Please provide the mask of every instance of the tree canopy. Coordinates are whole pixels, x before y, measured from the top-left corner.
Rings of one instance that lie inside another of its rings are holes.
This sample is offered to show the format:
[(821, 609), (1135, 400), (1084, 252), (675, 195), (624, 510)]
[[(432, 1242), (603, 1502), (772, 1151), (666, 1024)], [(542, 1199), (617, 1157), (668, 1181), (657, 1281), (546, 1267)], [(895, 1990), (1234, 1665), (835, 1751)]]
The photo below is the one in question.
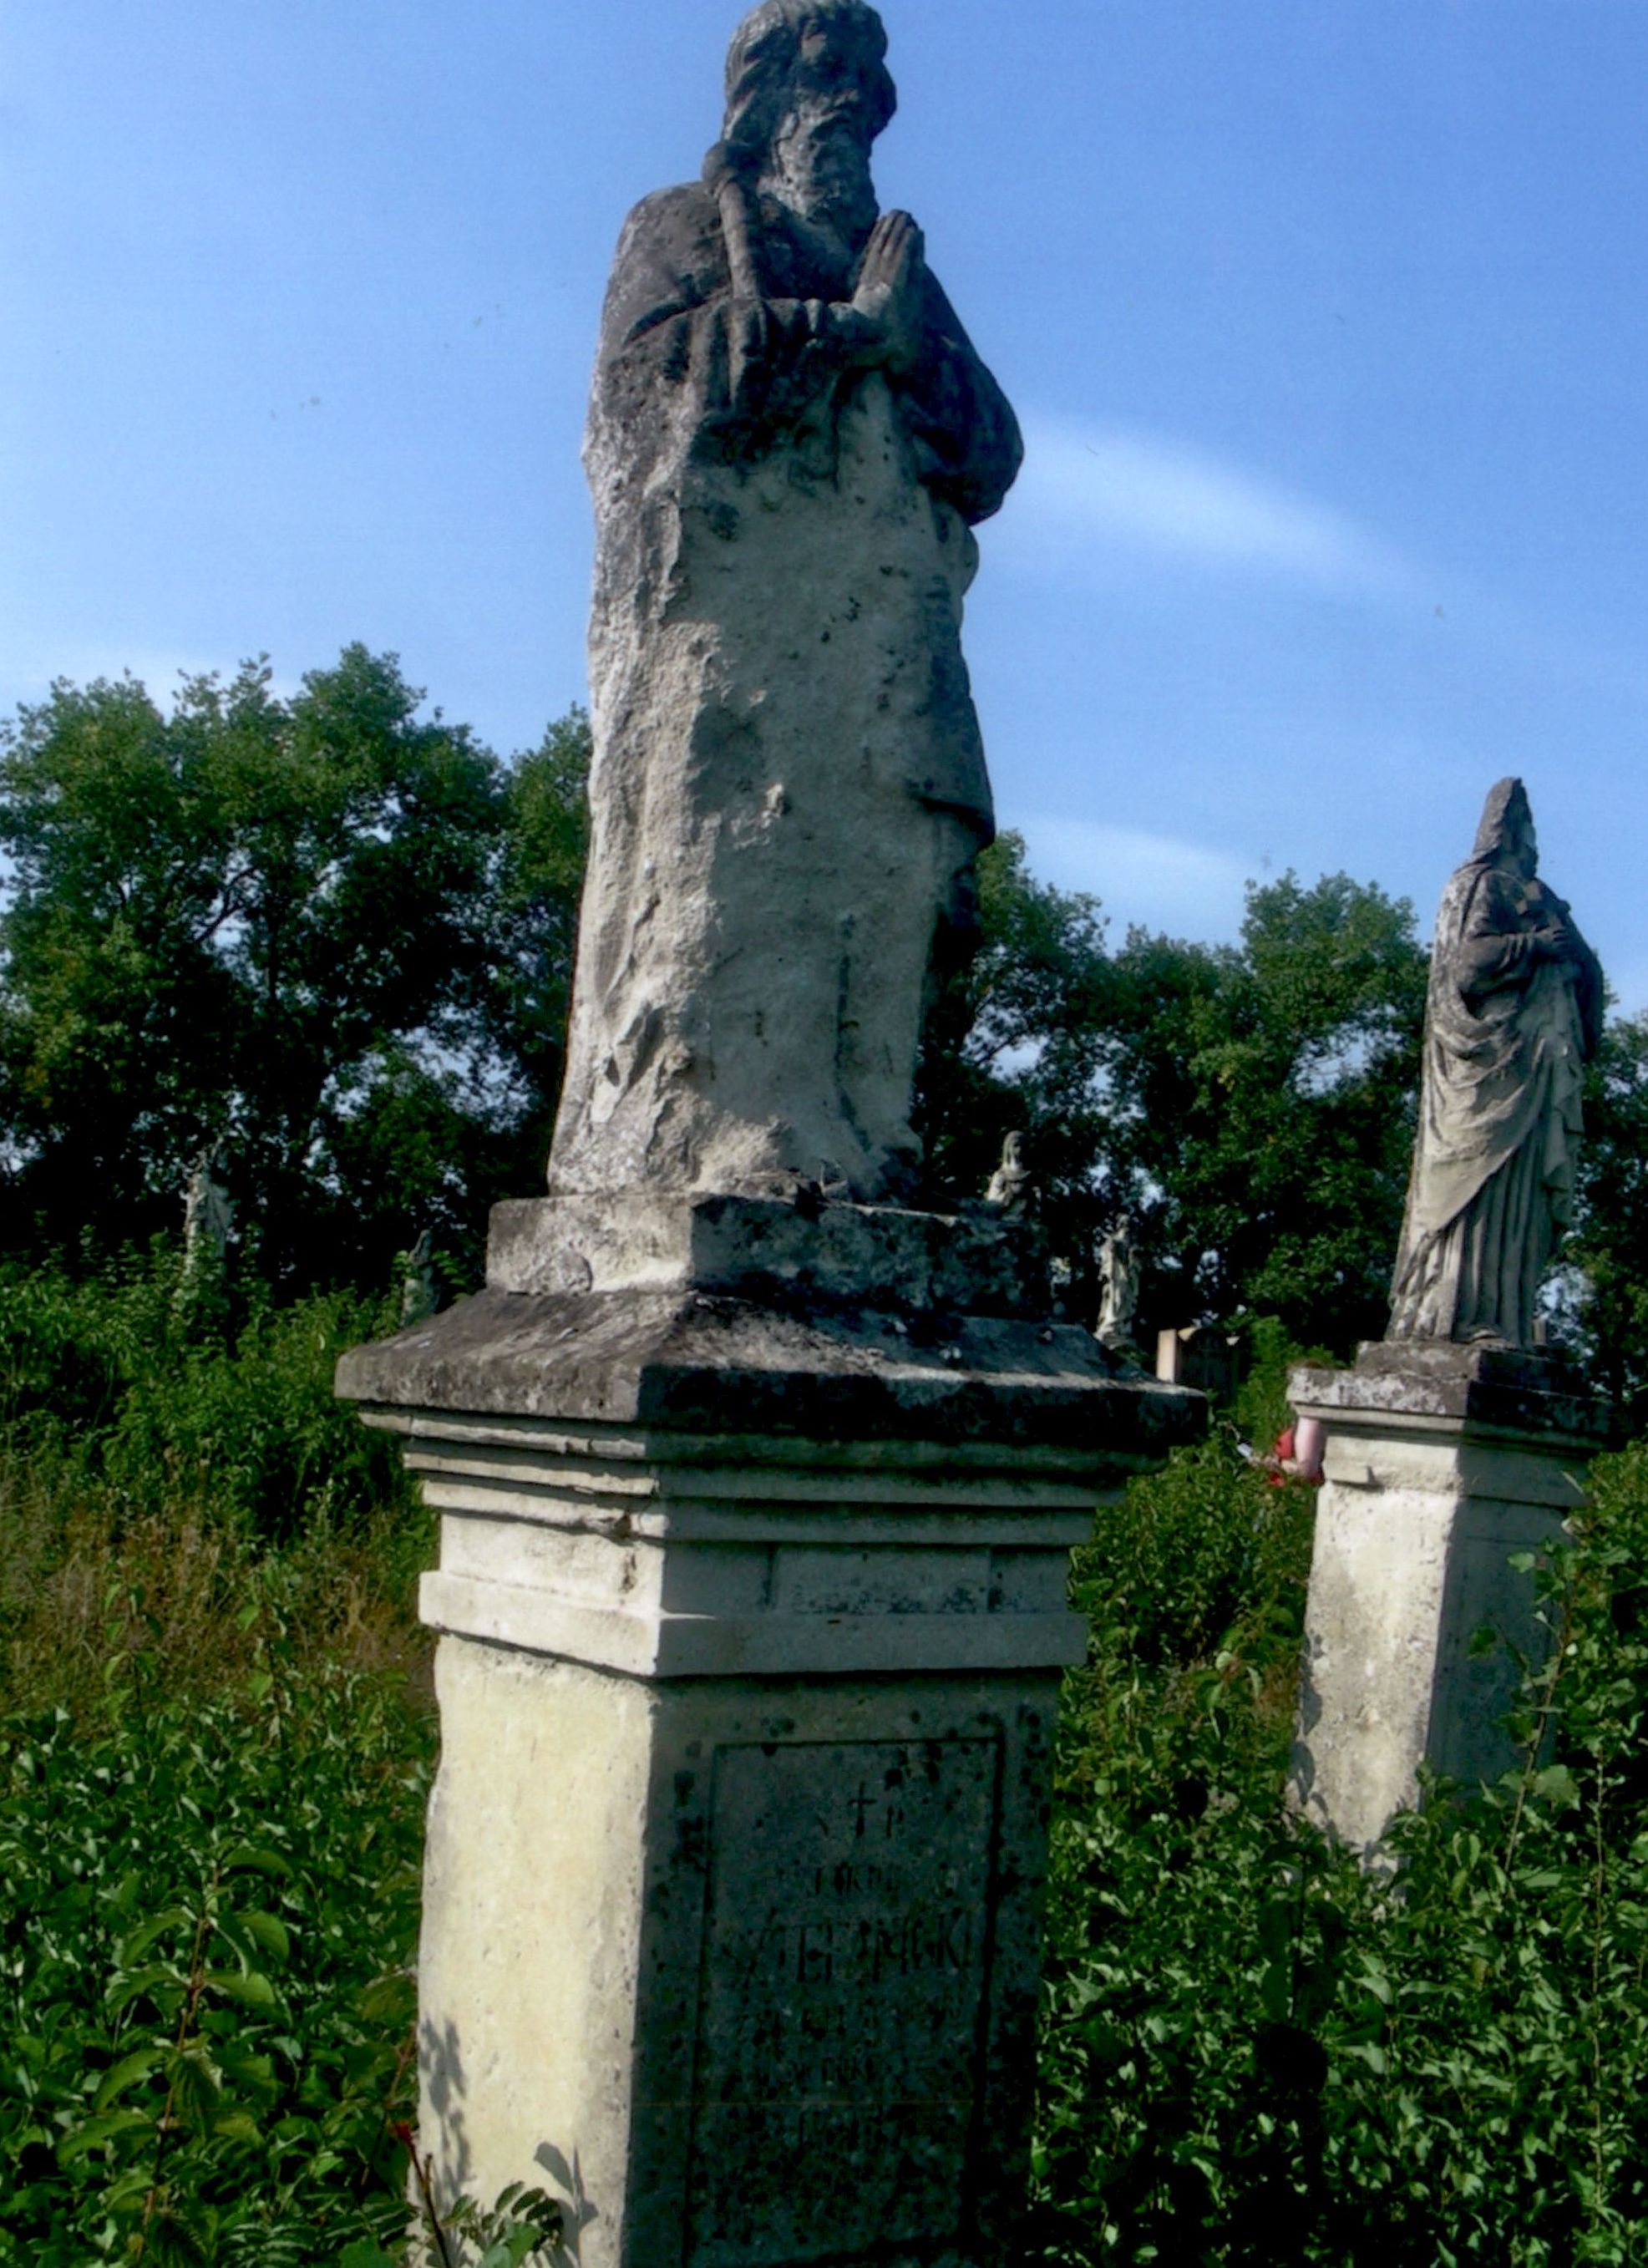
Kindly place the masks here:
[(1056, 1248), (1070, 1258), (1077, 1302), (1091, 1299), (1094, 1239), (1123, 1211), (1134, 1215), (1146, 1257), (1142, 1309), (1151, 1324), (1180, 1324), (1251, 1312), (1276, 1315), (1298, 1339), (1340, 1346), (1380, 1331), (1406, 1183), (1426, 972), (1410, 904), (1338, 874), (1306, 887), (1292, 873), (1250, 887), (1240, 944), (1216, 947), (1131, 929), (1118, 952), (1107, 954), (1097, 902), (1040, 884), (1028, 873), (1022, 842), (1009, 834), (982, 861), (984, 948), (938, 1011), (937, 1060), (928, 1066), (928, 1123), (935, 1169), (945, 1196), (977, 1195), (1007, 1129), (1024, 1133)]
[(276, 1280), (309, 1280), (379, 1269), (425, 1225), (448, 1251), (474, 1245), (488, 1198), (521, 1182), (544, 1146), (557, 1079), (582, 846), (585, 733), (576, 711), (510, 767), (436, 712), (425, 719), (394, 659), (353, 645), (283, 700), (264, 662), (184, 682), (169, 716), (135, 680), (57, 686), (0, 737), (0, 843), (11, 860), (0, 936), (0, 1110), (11, 1158), (7, 1197), (12, 1241), (63, 1248), (85, 1238), (129, 1242), (173, 1226), (191, 1160), (216, 1144), (226, 1182)]
[[(395, 658), (353, 645), (283, 698), (264, 661), (183, 681), (168, 711), (136, 680), (58, 684), (0, 731), (0, 1232), (12, 1251), (93, 1256), (176, 1232), (190, 1164), (210, 1147), (238, 1211), (245, 1256), (275, 1286), (383, 1283), (394, 1256), (429, 1229), (453, 1286), (477, 1275), (489, 1203), (540, 1188), (560, 1079), (586, 833), (587, 719), (572, 709), (529, 751), (503, 761), (407, 684)], [(916, 1115), (927, 1145), (928, 1203), (979, 1197), (1010, 1130), (1023, 1136), (1054, 1251), (1070, 1263), (1069, 1311), (1090, 1321), (1097, 1300), (1095, 1242), (1123, 1211), (1134, 1216), (1144, 1257), (1144, 1327), (1274, 1315), (1295, 1340), (1342, 1351), (1382, 1330), (1410, 1152), (1426, 968), (1409, 903), (1343, 874), (1252, 883), (1239, 940), (1213, 946), (1133, 928), (1115, 946), (1097, 900), (1040, 882), (1009, 833), (980, 862), (981, 948), (933, 1002)], [(1594, 1074), (1570, 1322), (1620, 1394), (1648, 1394), (1648, 1018), (1613, 1023)]]

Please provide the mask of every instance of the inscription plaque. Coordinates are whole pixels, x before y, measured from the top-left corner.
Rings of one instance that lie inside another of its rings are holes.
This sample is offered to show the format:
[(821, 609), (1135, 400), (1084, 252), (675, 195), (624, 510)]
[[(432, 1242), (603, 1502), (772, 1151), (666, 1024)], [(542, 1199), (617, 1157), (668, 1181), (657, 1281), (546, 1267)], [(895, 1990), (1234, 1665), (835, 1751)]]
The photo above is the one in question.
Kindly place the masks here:
[(697, 2009), (688, 2268), (770, 2268), (918, 2241), (929, 2246), (960, 2235), (970, 2133), (975, 2116), (989, 1947), (998, 1745), (986, 1737), (925, 1742), (723, 1745), (712, 1759), (710, 1865)]

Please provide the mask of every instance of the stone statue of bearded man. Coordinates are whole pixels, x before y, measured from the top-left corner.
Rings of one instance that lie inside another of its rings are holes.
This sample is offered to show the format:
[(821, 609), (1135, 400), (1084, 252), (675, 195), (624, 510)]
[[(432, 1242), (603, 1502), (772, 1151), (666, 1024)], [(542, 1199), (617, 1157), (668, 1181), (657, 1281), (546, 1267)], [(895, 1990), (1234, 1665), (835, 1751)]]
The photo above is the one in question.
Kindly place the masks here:
[(862, 0), (766, 0), (738, 28), (727, 62), (727, 115), (701, 180), (645, 198), (624, 226), (606, 301), (585, 453), (598, 527), (590, 647), (593, 730), (592, 824), (564, 1091), (549, 1169), (556, 1195), (634, 1189), (774, 1194), (816, 1182), (862, 1202), (908, 1197), (920, 1154), (909, 1119), (922, 1025), (932, 983), (972, 924), (972, 862), (993, 833), (990, 790), (960, 642), (962, 600), (977, 562), (972, 524), (997, 510), (1021, 460), (1015, 419), (925, 263), (921, 233), (905, 213), (877, 214), (869, 153), (895, 105), (880, 19)]
[(1449, 880), (1438, 911), (1429, 983), (1418, 1132), (1394, 1286), (1389, 1338), (1470, 1341), (1531, 1346), (1540, 1282), (1571, 1212), (1584, 1069), (1600, 1042), (1603, 996), (1601, 970), (1563, 902), (1538, 879), (1534, 825), (1522, 782), (1507, 777), (1490, 792), (1472, 857)]

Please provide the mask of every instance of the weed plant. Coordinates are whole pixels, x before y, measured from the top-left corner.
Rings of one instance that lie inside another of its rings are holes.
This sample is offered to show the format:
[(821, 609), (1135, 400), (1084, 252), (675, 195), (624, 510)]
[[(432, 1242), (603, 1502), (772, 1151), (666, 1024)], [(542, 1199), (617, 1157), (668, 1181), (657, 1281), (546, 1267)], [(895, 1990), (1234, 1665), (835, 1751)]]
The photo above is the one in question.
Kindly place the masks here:
[(1033, 2257), (1064, 2268), (1137, 2263), (1446, 2268), (1466, 2262), (1546, 2268), (1648, 2258), (1648, 1447), (1601, 1461), (1591, 1513), (1539, 1577), (1555, 1648), (1525, 1691), (1522, 1769), (1471, 1800), (1439, 1787), (1393, 1831), (1389, 1867), (1367, 1871), (1290, 1816), (1282, 1802), (1313, 1503), (1303, 1486), (1274, 1487), (1218, 1439), (1134, 1489), (1080, 1564), (1078, 1594), (1095, 1629), (1092, 1660), (1069, 1690), (1056, 1816)]
[(392, 1445), (367, 1430), (331, 1393), (332, 1370), (342, 1348), (394, 1329), (391, 1302), (344, 1292), (316, 1293), (282, 1306), (255, 1277), (239, 1292), (204, 1268), (188, 1277), (175, 1252), (159, 1245), (144, 1259), (126, 1258), (78, 1277), (60, 1270), (0, 1269), (0, 1442), (48, 1481), (55, 1501), (93, 1498), (114, 1514), (174, 1513), (180, 1502), (206, 1506), (216, 1522), (265, 1544), (327, 1525), (341, 1526), (389, 1501), (412, 1502)]
[(306, 2264), (339, 2258), (346, 2244), (402, 2230), (404, 2161), (392, 2128), (407, 2102), (422, 1817), (434, 1729), (391, 1677), (297, 1668), (290, 1643), (269, 1613), (254, 1602), (237, 1618), (243, 1651), (240, 1689), (204, 1700), (180, 1696), (164, 1658), (125, 1646), (122, 1624), (112, 1630), (105, 1690), (96, 1705), (14, 1712), (0, 1728), (0, 1874), (6, 1882), (0, 2024), (7, 2043), (0, 2080), (0, 2262), (59, 2268), (106, 2260)]

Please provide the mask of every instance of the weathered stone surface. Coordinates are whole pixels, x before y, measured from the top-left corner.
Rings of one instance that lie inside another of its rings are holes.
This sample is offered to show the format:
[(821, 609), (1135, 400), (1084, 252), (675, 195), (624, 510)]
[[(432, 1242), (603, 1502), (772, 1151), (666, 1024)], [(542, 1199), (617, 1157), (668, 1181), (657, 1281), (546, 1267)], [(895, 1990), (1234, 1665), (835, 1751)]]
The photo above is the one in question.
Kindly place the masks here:
[(1047, 1669), (1082, 1657), (1085, 1629), (1064, 1597), (1069, 1549), (1090, 1534), (1094, 1498), (1119, 1488), (1133, 1460), (1108, 1446), (1024, 1452), (1002, 1442), (975, 1442), (967, 1454), (938, 1443), (878, 1439), (852, 1445), (747, 1435), (717, 1438), (668, 1431), (423, 1409), (368, 1411), (369, 1419), (404, 1436), (408, 1463), (442, 1517), (440, 1566), (422, 1582), (423, 1618), (451, 1635), (567, 1658), (643, 1677)]
[(1133, 1219), (1124, 1213), (1098, 1243), (1102, 1300), (1093, 1335), (1108, 1350), (1130, 1355), (1135, 1351), (1133, 1336), (1142, 1277), (1143, 1258)]
[(1419, 1126), (1392, 1295), (1390, 1338), (1532, 1344), (1541, 1280), (1571, 1213), (1584, 1067), (1600, 1042), (1603, 1002), (1602, 972), (1563, 902), (1538, 879), (1534, 822), (1520, 780), (1505, 778), (1490, 794), (1472, 858), (1451, 877), (1438, 915), (1427, 1002)]
[(441, 2192), (488, 2196), (524, 2177), (577, 2198), (579, 2268), (796, 2268), (824, 2261), (886, 2268), (1006, 2268), (1022, 2218), (1046, 1832), (1057, 1688), (1053, 1675), (644, 1683), (445, 1637), (437, 1656), (444, 1746), (430, 1822), (420, 1988), (423, 2138)]
[[(1301, 1420), (1320, 1420), (1328, 1434), (1307, 1604), (1291, 1797), (1306, 1815), (1349, 1845), (1375, 1853), (1394, 1813), (1416, 1802), (1422, 1764), (1467, 1786), (1494, 1780), (1517, 1761), (1504, 1719), (1519, 1685), (1518, 1656), (1538, 1662), (1549, 1636), (1536, 1619), (1534, 1577), (1512, 1566), (1512, 1556), (1547, 1548), (1583, 1499), (1585, 1471), (1604, 1415), (1555, 1357), (1478, 1346), (1386, 1343), (1365, 1348), (1354, 1371), (1299, 1370), (1290, 1381), (1290, 1398)], [(1485, 1653), (1472, 1644), (1484, 1628), (1499, 1642)]]
[[(695, 2047), (697, 2093), (688, 2174), (689, 2260), (710, 2268), (958, 2241), (964, 2236), (973, 2122), (979, 2108), (975, 2043), (986, 2007), (1001, 1742), (977, 1734), (913, 1741), (723, 1744), (716, 1749), (710, 1804), (710, 1862)], [(750, 2157), (788, 2170), (781, 2186), (747, 2181)]]
[(444, 2199), (545, 2180), (566, 2198), (579, 2268), (1004, 2268), (1015, 2256), (1026, 2169), (1057, 1670), (1083, 1647), (1063, 1574), (1096, 1501), (1205, 1425), (1202, 1398), (1127, 1375), (1084, 1329), (1042, 1321), (1046, 1270), (1034, 1233), (972, 1209), (952, 1219), (887, 1208), (914, 1185), (911, 1089), (926, 1002), (973, 926), (972, 863), (993, 819), (959, 637), (978, 521), (997, 508), (1019, 460), (1017, 426), (931, 274), (909, 216), (876, 214), (868, 152), (894, 102), (879, 19), (861, 0), (763, 0), (733, 39), (724, 134), (698, 183), (647, 198), (625, 226), (607, 295), (586, 449), (599, 533), (592, 630), (592, 837), (549, 1203), (497, 1209), (484, 1292), (340, 1363), (338, 1388), (402, 1439), (443, 1527), (421, 1606), (436, 1629), (443, 1754), (430, 1808), (419, 1988), (423, 2143)]
[(997, 509), (1020, 460), (1015, 420), (931, 273), (908, 215), (877, 215), (868, 158), (894, 103), (879, 18), (858, 0), (780, 1), (747, 18), (728, 57), (728, 112), (704, 180), (646, 198), (625, 225), (607, 299), (585, 451), (597, 519), (596, 590), (591, 626), (592, 842), (583, 907), (566, 1082), (551, 1161), (551, 1189), (566, 1195), (645, 1187), (761, 1192), (799, 1179), (835, 1183), (861, 1200), (908, 1194), (919, 1152), (909, 1114), (924, 1004), (936, 970), (972, 934), (974, 855), (993, 831), (990, 790), (959, 637), (963, 598), (978, 558), (970, 525)]
[(547, 2179), (576, 2205), (582, 2268), (654, 2268), (662, 2259), (744, 2268), (873, 2261), (877, 2268), (1006, 2268), (1022, 2202), (1049, 1771), (1059, 1666), (1081, 1655), (1085, 1632), (1063, 1597), (1069, 1549), (1091, 1531), (1092, 1505), (1206, 1423), (1201, 1396), (1120, 1377), (1085, 1330), (993, 1319), (782, 1308), (691, 1292), (487, 1293), (342, 1364), (339, 1384), (397, 1433), (442, 1521), (441, 1567), (423, 1580), (423, 1616), (438, 1629), (442, 1766), (431, 1804), (420, 1982), (423, 2139), (443, 2196)]
[(829, 1440), (910, 1440), (1085, 1448), (1111, 1459), (1154, 1459), (1204, 1428), (1206, 1407), (1198, 1395), (1122, 1373), (1087, 1332), (1074, 1325), (1033, 1326), (986, 1317), (809, 1312), (688, 1292), (527, 1296), (488, 1290), (388, 1340), (346, 1353), (337, 1368), (338, 1392), (366, 1403), (625, 1423), (725, 1434), (733, 1412), (742, 1432)]
[(1352, 1416), (1382, 1412), (1422, 1422), (1431, 1418), (1465, 1422), (1476, 1431), (1531, 1432), (1557, 1445), (1571, 1443), (1588, 1455), (1609, 1432), (1610, 1410), (1590, 1389), (1576, 1366), (1556, 1350), (1502, 1348), (1482, 1344), (1399, 1340), (1365, 1343), (1353, 1370), (1303, 1369), (1295, 1373), (1295, 1384), (1313, 1407)]
[(1021, 1221), (1034, 1214), (1039, 1204), (1039, 1193), (1033, 1174), (1023, 1156), (1023, 1136), (1014, 1130), (1005, 1136), (1000, 1159), (987, 1185), (983, 1201), (1004, 1220)]
[(509, 1201), (492, 1211), (487, 1282), (493, 1290), (532, 1293), (691, 1288), (755, 1300), (804, 1297), (822, 1303), (1040, 1318), (1048, 1311), (1048, 1268), (1041, 1234), (1027, 1223), (999, 1221), (983, 1211), (956, 1216), (820, 1200), (806, 1191), (766, 1197), (635, 1190), (591, 1197)]

